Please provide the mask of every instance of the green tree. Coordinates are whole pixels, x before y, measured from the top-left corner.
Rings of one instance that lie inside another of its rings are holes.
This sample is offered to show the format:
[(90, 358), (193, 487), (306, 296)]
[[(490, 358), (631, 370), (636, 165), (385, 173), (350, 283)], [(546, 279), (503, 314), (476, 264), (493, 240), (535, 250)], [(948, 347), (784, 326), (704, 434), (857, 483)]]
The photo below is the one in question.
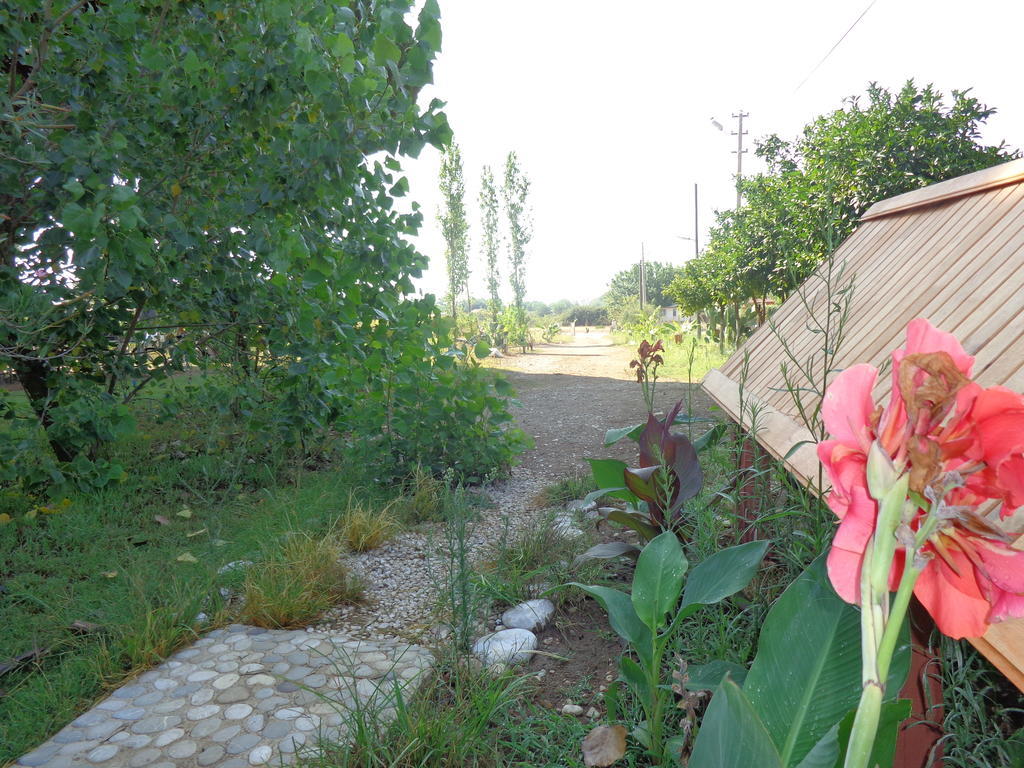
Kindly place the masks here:
[(479, 196), (479, 202), (482, 218), (482, 240), (485, 260), (492, 326), (497, 327), (502, 309), (502, 304), (499, 293), (500, 279), (498, 260), (501, 242), (499, 227), (500, 212), (498, 195), (491, 167), (484, 165), (481, 174), (481, 186)]
[(743, 179), (740, 184), (745, 204), (738, 210), (719, 215), (704, 255), (689, 264), (669, 292), (690, 313), (720, 314), (727, 305), (730, 309), (738, 329), (742, 305), (752, 303), (759, 322), (765, 322), (769, 297), (784, 299), (852, 232), (861, 216), (876, 201), (1012, 159), (1005, 145), (987, 146), (980, 143), (980, 128), (994, 112), (965, 91), (952, 91), (948, 106), (941, 93), (930, 86), (920, 89), (910, 80), (895, 94), (872, 83), (865, 98), (849, 98), (841, 108), (812, 121), (792, 142), (773, 135), (758, 143), (757, 154), (768, 164), (768, 172)]
[(532, 237), (532, 214), (528, 206), (529, 180), (521, 170), (516, 152), (510, 152), (506, 158), (502, 195), (509, 233), (509, 274), (513, 297), (510, 316), (509, 340), (525, 349), (528, 342), (528, 330), (524, 305), (526, 282), (526, 249)]
[[(672, 300), (665, 292), (667, 287), (679, 273), (679, 268), (662, 262), (650, 261), (645, 263), (646, 293), (647, 302), (654, 307), (668, 306)], [(609, 305), (614, 305), (628, 298), (640, 299), (640, 264), (638, 263), (615, 274), (611, 280), (604, 298)]]
[(453, 141), (444, 149), (440, 169), (440, 188), (443, 198), (443, 205), (439, 212), (438, 216), (446, 246), (445, 253), (451, 316), (455, 317), (458, 297), (464, 294), (468, 305), (469, 299), (468, 223), (465, 210), (465, 188), (461, 152), (457, 144)]
[[(397, 355), (428, 356), (420, 324), (434, 311), (428, 302), (401, 301), (427, 262), (403, 238), (417, 230), (422, 215), (396, 213), (392, 200), (408, 189), (397, 159), (451, 139), (439, 101), (418, 107), (419, 88), (431, 81), (431, 65), (441, 37), (437, 0), (427, 0), (410, 26), (411, 0), (354, 0), (346, 4), (280, 0), (165, 3), (157, 0), (55, 1), (9, 0), (0, 12), (5, 83), (0, 99), (0, 364), (14, 369), (58, 460), (86, 467), (97, 445), (132, 430), (125, 404), (146, 384), (187, 366), (229, 361), (274, 362), (279, 410), (274, 428), (289, 438), (344, 415), (340, 392), (377, 391), (387, 369), (368, 367), (370, 344), (392, 344)], [(24, 449), (8, 443), (8, 458)]]

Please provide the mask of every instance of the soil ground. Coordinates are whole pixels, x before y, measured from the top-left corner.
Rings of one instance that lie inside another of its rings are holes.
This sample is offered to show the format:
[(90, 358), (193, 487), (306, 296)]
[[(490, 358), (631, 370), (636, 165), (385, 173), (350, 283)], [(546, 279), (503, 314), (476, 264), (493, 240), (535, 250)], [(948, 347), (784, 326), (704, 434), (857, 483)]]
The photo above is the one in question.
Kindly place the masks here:
[[(488, 366), (503, 371), (516, 390), (521, 407), (513, 409), (519, 425), (534, 438), (536, 446), (522, 457), (523, 468), (553, 481), (571, 474), (589, 471), (585, 458), (617, 458), (628, 461), (635, 460), (635, 445), (627, 440), (606, 449), (603, 442), (606, 429), (639, 423), (646, 418), (646, 409), (637, 383), (628, 366), (635, 352), (628, 347), (615, 346), (607, 330), (591, 330), (588, 334), (577, 328), (577, 335), (562, 343), (537, 345), (531, 353), (488, 360)], [(711, 402), (698, 383), (660, 380), (656, 384), (655, 412), (666, 412), (676, 401), (689, 399), (693, 416), (708, 416)]]

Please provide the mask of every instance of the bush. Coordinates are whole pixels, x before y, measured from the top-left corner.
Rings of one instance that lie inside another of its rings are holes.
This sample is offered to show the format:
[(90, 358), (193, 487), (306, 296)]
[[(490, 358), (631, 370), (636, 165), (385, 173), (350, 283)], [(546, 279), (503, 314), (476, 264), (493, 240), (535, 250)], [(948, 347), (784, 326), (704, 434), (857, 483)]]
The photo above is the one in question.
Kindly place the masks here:
[(591, 326), (602, 326), (610, 324), (610, 317), (606, 307), (594, 305), (581, 305), (572, 308), (564, 313), (561, 317), (563, 324), (571, 324), (575, 319), (576, 325)]

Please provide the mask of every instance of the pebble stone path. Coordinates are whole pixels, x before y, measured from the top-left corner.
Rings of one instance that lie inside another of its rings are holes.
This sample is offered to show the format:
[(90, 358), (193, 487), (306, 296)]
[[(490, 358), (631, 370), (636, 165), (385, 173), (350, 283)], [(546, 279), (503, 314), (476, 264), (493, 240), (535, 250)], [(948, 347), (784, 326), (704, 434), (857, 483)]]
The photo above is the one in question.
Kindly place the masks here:
[(411, 692), (435, 660), (426, 648), (393, 640), (361, 641), (336, 632), (285, 631), (233, 625), (210, 633), (122, 687), (13, 765), (28, 768), (244, 768), (293, 762), (296, 752), (315, 748), (319, 739), (340, 741), (346, 734), (346, 714), (360, 707), (382, 719), (393, 715), (394, 691)]

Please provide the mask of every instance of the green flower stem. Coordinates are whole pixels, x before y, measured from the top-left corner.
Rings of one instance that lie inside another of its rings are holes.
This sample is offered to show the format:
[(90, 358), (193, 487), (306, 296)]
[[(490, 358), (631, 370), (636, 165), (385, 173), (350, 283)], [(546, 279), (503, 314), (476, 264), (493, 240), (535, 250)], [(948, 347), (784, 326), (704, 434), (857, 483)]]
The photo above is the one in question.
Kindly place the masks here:
[(879, 721), (884, 690), (873, 681), (864, 687), (858, 706), (851, 732), (845, 761), (844, 768), (867, 768), (873, 747)]

